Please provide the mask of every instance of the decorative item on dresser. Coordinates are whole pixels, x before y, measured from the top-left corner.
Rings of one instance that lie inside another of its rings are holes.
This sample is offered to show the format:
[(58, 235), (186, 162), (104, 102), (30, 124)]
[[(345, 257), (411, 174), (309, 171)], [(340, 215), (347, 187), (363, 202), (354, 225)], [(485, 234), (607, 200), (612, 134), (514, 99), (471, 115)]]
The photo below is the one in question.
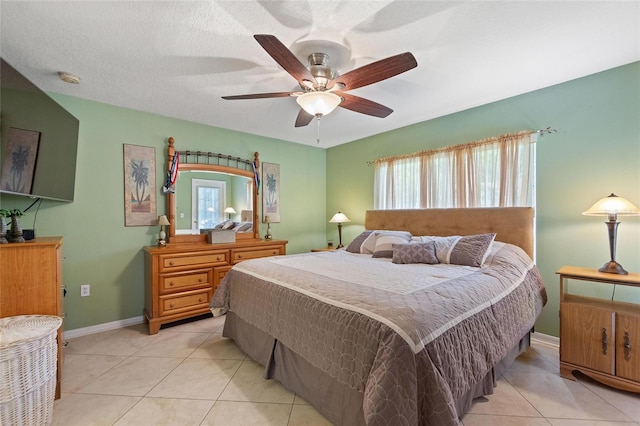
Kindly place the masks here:
[(600, 382), (623, 390), (640, 393), (640, 357), (638, 350), (640, 343), (640, 305), (632, 303), (589, 297), (570, 293), (569, 288), (569, 280), (576, 281), (571, 287), (586, 287), (588, 282), (610, 285), (619, 285), (640, 287), (640, 273), (629, 273), (625, 275), (606, 273), (595, 269), (565, 266), (556, 272), (560, 277), (560, 376), (576, 381), (573, 372), (578, 371)]
[[(21, 244), (0, 244), (0, 317), (9, 317), (21, 315), (52, 315), (63, 317), (63, 294), (61, 257), (62, 243), (62, 237), (39, 237), (27, 243)], [(58, 358), (55, 399), (61, 398), (61, 370), (63, 361), (62, 342), (62, 326), (57, 331)]]
[(160, 225), (160, 229), (158, 241), (158, 246), (162, 246), (166, 245), (166, 233), (164, 227), (169, 225), (169, 223), (168, 219), (165, 214), (160, 216), (158, 216), (158, 219), (157, 224)]
[(267, 240), (272, 240), (272, 235), (270, 226), (271, 222), (270, 216), (265, 216), (265, 223), (267, 223), (267, 230), (266, 230), (264, 239)]
[(249, 178), (253, 184), (250, 197), (242, 211), (250, 216), (251, 228), (245, 231), (235, 232), (235, 242), (207, 243), (207, 236), (211, 232), (187, 234), (176, 232), (176, 197), (180, 197), (179, 186), (172, 192), (167, 192), (168, 242), (165, 246), (145, 246), (145, 301), (144, 316), (149, 326), (149, 334), (157, 334), (162, 324), (210, 313), (209, 302), (216, 288), (224, 276), (235, 264), (249, 259), (286, 254), (286, 240), (272, 240), (264, 241), (260, 238), (257, 205), (257, 190), (258, 186), (254, 180), (257, 175), (254, 171), (254, 161), (258, 162), (258, 152), (251, 161), (225, 155), (191, 151), (175, 152), (173, 137), (169, 139), (167, 170), (171, 172), (175, 156), (179, 154), (180, 160), (177, 171), (182, 172), (189, 170), (215, 172)]

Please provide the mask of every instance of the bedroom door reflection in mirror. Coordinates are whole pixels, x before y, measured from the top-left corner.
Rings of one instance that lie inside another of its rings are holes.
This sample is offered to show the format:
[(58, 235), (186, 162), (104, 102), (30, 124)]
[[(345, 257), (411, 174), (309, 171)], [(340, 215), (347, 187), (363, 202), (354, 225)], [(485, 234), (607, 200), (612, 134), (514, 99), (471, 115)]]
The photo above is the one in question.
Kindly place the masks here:
[(213, 228), (219, 223), (224, 221), (224, 211), (226, 204), (226, 182), (214, 180), (196, 179), (192, 179), (192, 213), (195, 217), (192, 220), (192, 233), (199, 233), (201, 229), (209, 229)]

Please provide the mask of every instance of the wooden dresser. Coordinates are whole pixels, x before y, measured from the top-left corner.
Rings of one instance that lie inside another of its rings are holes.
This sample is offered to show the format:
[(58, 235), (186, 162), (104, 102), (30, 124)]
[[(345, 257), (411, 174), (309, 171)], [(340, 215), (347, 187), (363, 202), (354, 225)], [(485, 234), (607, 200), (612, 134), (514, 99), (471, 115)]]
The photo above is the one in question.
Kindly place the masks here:
[[(45, 237), (21, 243), (0, 244), (0, 317), (7, 317), (19, 315), (53, 315), (63, 317), (63, 296), (61, 256), (62, 237)], [(62, 326), (58, 331), (58, 349), (56, 391), (56, 399), (60, 398), (60, 387), (63, 356)]]
[(151, 246), (145, 247), (145, 304), (144, 315), (149, 327), (149, 334), (157, 334), (161, 325), (183, 319), (209, 313), (209, 302), (215, 290), (229, 269), (235, 264), (245, 260), (286, 254), (286, 240), (246, 240), (233, 243), (212, 244), (200, 243), (169, 244), (163, 247)]

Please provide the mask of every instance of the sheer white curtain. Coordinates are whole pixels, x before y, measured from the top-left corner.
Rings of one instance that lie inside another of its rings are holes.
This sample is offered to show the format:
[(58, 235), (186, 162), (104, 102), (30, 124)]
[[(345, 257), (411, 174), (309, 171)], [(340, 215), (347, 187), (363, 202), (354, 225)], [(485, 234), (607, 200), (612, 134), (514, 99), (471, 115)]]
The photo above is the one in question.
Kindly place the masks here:
[(525, 131), (483, 140), (404, 156), (383, 158), (374, 162), (375, 171), (374, 190), (374, 209), (440, 208), (459, 207), (494, 207), (533, 206), (535, 199), (535, 143), (538, 135), (529, 131)]

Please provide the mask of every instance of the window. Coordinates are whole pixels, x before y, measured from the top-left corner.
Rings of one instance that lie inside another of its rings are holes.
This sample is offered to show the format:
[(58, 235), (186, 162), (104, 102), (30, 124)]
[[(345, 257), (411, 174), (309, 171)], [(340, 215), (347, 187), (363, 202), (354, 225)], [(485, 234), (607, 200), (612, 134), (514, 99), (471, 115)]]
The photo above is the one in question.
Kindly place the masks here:
[(430, 151), (425, 151), (405, 156), (385, 158), (375, 161), (374, 204), (375, 209), (447, 208), (456, 207), (493, 207), (534, 206), (535, 196), (535, 144), (538, 133), (526, 131)]

